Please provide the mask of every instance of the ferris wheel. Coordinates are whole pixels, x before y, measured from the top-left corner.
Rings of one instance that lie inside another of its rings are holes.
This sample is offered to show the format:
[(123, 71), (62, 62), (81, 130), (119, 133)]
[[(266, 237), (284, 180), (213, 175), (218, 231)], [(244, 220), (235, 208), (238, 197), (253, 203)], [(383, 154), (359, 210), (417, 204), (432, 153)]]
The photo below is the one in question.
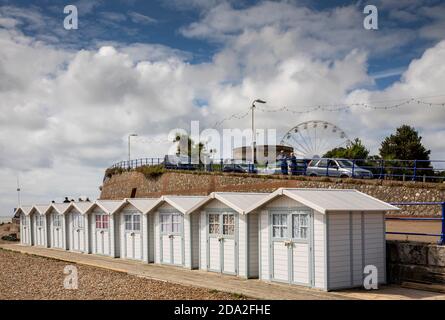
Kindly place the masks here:
[(308, 159), (321, 157), (328, 151), (340, 147), (344, 147), (348, 144), (349, 140), (344, 130), (341, 129), (337, 126), (329, 122), (316, 120), (304, 122), (294, 127), (285, 134), (281, 140), (281, 144), (292, 147), (296, 156)]

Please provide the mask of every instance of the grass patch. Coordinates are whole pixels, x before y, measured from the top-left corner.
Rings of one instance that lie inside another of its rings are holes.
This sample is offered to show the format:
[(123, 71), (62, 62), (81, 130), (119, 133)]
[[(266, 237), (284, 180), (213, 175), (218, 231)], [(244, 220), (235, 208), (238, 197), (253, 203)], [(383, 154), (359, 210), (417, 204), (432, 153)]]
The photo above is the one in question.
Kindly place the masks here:
[(163, 165), (155, 165), (151, 166), (144, 166), (136, 168), (135, 171), (143, 174), (148, 179), (155, 180), (157, 179), (164, 174), (166, 170), (165, 169)]
[(166, 172), (166, 171), (163, 165), (146, 165), (148, 166), (144, 166), (133, 169), (128, 168), (128, 169), (118, 167), (116, 168), (108, 168), (105, 172), (104, 180), (109, 179), (116, 175), (120, 175), (124, 173), (131, 172), (137, 172), (141, 173), (148, 179), (155, 179), (159, 178), (162, 174)]
[(117, 168), (110, 168), (106, 169), (105, 174), (105, 178), (109, 178), (108, 179), (115, 175), (119, 175), (125, 172), (129, 172), (127, 171), (129, 170), (118, 167), (115, 167)]

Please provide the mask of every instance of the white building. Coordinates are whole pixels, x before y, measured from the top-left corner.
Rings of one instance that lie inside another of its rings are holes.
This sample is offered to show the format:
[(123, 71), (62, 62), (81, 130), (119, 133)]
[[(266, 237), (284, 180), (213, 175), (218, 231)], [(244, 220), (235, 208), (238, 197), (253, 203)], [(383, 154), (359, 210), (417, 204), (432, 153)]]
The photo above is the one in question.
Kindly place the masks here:
[(202, 196), (163, 196), (157, 204), (152, 210), (154, 213), (154, 259), (155, 263), (182, 266), (187, 268), (194, 269), (199, 267), (199, 230), (199, 217), (190, 215), (191, 209), (208, 197)]
[(33, 245), (33, 242), (31, 218), (30, 214), (33, 208), (32, 206), (22, 206), (16, 210), (15, 214), (19, 214), (20, 220), (20, 241), (22, 245)]
[(65, 213), (68, 208), (70, 204), (68, 203), (61, 203), (57, 204), (53, 203), (48, 210), (47, 217), (49, 220), (49, 247), (53, 248), (62, 249), (68, 249), (67, 232), (67, 221), (65, 218)]
[(90, 243), (90, 230), (89, 215), (86, 213), (93, 207), (94, 203), (88, 202), (75, 202), (70, 204), (66, 211), (65, 215), (67, 222), (67, 233), (68, 249), (71, 251), (83, 253), (92, 253), (92, 246)]
[(280, 188), (250, 208), (246, 212), (259, 211), (260, 218), (259, 225), (260, 234), (259, 251), (259, 276), (261, 280), (289, 283), (329, 290), (362, 286), (364, 266), (372, 265), (378, 268), (378, 283), (386, 283), (385, 212), (399, 209), (393, 206), (355, 190), (323, 189), (284, 189)]
[(258, 277), (258, 214), (253, 211), (247, 215), (247, 209), (266, 198), (270, 194), (266, 193), (231, 193), (217, 192), (212, 194), (192, 209), (191, 219), (199, 220), (200, 224), (199, 233), (199, 253), (200, 269), (210, 271), (236, 275), (246, 278), (253, 278)]
[(51, 205), (35, 205), (31, 211), (30, 215), (31, 217), (31, 224), (33, 232), (32, 231), (33, 237), (33, 241), (34, 245), (42, 247), (50, 247), (50, 222), (47, 214), (51, 207)]
[(90, 243), (92, 248), (91, 252), (94, 254), (116, 257), (120, 257), (119, 228), (119, 221), (116, 221), (114, 214), (120, 207), (124, 201), (120, 200), (98, 200), (86, 211), (90, 216), (89, 220), (90, 226), (89, 226), (91, 238)]
[(115, 218), (119, 223), (119, 231), (120, 257), (125, 259), (140, 260), (148, 263), (154, 261), (154, 220), (152, 215), (148, 214), (159, 202), (160, 198), (148, 198), (144, 199), (125, 199), (114, 213)]
[(378, 283), (386, 283), (385, 212), (398, 210), (398, 208), (355, 190), (327, 189), (293, 189), (281, 188), (272, 193), (215, 192), (207, 196), (163, 196), (159, 198), (112, 200), (98, 200), (94, 203), (79, 203), (26, 206), (19, 208), (21, 225), (22, 243), (46, 247), (50, 246), (75, 251), (183, 267), (235, 275), (245, 278), (255, 278), (328, 290), (363, 286), (365, 266), (373, 266), (378, 271)]

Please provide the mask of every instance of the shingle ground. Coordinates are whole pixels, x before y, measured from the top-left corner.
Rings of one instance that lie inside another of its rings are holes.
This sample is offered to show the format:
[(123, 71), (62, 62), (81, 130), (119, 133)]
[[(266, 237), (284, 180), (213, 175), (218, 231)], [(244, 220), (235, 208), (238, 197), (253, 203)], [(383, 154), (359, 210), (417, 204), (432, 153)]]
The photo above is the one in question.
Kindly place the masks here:
[(63, 281), (65, 276), (62, 271), (69, 263), (52, 259), (8, 251), (0, 249), (0, 300), (15, 299), (75, 300), (84, 299), (102, 300), (106, 299), (139, 300), (162, 300), (189, 299), (222, 300), (240, 299), (241, 297), (217, 291), (180, 285), (138, 277), (119, 272), (81, 265), (76, 265), (79, 277), (78, 290), (68, 290), (64, 288)]

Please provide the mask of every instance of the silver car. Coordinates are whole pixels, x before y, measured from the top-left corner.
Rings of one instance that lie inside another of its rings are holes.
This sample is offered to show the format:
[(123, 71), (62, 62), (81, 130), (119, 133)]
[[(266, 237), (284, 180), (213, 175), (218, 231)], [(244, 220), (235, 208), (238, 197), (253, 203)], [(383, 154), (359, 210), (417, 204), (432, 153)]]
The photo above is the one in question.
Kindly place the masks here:
[(369, 179), (373, 178), (373, 173), (366, 169), (360, 167), (356, 165), (352, 161), (345, 159), (325, 159), (321, 158), (321, 159), (312, 160), (308, 165), (306, 172), (306, 175), (311, 176), (328, 176), (346, 178), (351, 177), (358, 178)]

